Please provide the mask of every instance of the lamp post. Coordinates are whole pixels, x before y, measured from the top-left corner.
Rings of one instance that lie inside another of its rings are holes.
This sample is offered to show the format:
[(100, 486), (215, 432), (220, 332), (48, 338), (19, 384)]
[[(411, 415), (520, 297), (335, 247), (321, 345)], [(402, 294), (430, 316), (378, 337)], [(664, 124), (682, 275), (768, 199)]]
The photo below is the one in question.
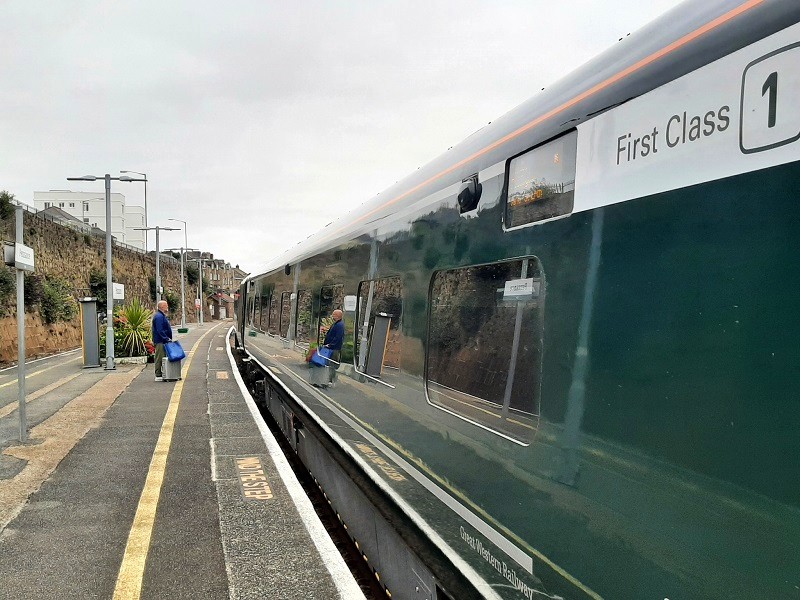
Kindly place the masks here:
[(134, 230), (145, 230), (143, 231), (155, 230), (156, 232), (156, 303), (161, 302), (161, 290), (160, 265), (160, 251), (159, 232), (162, 230), (172, 231), (173, 230), (180, 230), (177, 228), (156, 226), (152, 228), (134, 228)]
[(106, 370), (115, 370), (114, 353), (113, 308), (112, 258), (111, 225), (111, 180), (129, 182), (142, 180), (126, 176), (116, 177), (111, 177), (109, 173), (102, 176), (87, 175), (82, 177), (67, 177), (68, 181), (88, 181), (105, 180), (106, 232), (106, 314), (107, 318), (106, 335)]
[[(145, 179), (139, 180), (136, 181), (144, 181), (144, 207), (145, 211), (144, 226), (146, 228), (148, 227), (147, 212), (147, 174), (134, 171), (121, 170), (120, 173), (128, 173), (140, 175)], [(147, 246), (148, 242), (147, 238), (147, 234), (145, 232), (145, 247), (144, 249), (147, 253)]]
[(178, 219), (168, 218), (167, 220), (179, 222), (183, 223), (183, 227), (185, 236), (185, 244), (181, 251), (181, 298), (182, 312), (181, 327), (186, 328), (185, 294), (184, 268), (185, 258), (185, 253), (188, 248), (187, 221)]
[(199, 324), (202, 325), (203, 323), (203, 313), (204, 303), (202, 283), (203, 273), (203, 269), (204, 263), (206, 259), (199, 258), (197, 259), (189, 259), (190, 262), (197, 262), (199, 269), (199, 289), (198, 294), (200, 302), (200, 307)]

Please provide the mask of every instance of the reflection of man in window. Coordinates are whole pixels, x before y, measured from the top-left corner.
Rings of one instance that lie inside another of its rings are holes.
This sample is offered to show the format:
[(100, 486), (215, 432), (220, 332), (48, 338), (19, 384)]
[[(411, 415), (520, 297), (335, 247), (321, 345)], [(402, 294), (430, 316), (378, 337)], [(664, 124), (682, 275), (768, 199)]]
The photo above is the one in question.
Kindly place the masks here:
[(334, 323), (327, 332), (324, 339), (323, 346), (332, 350), (333, 352), (330, 358), (334, 363), (329, 366), (330, 379), (330, 383), (334, 383), (336, 379), (336, 371), (339, 365), (344, 338), (345, 333), (343, 320), (343, 312), (337, 309), (333, 311), (332, 316)]

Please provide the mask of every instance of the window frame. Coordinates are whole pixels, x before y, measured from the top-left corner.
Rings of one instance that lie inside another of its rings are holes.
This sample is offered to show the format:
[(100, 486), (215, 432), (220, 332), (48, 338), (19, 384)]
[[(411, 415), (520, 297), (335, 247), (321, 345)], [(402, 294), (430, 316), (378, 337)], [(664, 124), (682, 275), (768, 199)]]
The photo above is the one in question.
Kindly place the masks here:
[[(519, 230), (525, 228), (535, 226), (570, 217), (574, 214), (574, 196), (572, 210), (566, 213), (543, 219), (509, 227), (506, 221), (508, 209), (508, 201), (511, 164), (517, 159), (525, 155), (536, 151), (544, 147), (549, 144), (572, 135), (574, 136), (576, 147), (578, 134), (577, 129), (573, 128), (549, 139), (535, 146), (529, 148), (511, 157), (506, 160), (505, 169), (504, 180), (502, 192), (502, 212), (501, 219), (503, 232), (510, 232)], [(576, 159), (577, 157), (577, 147), (576, 149)], [(575, 171), (577, 173), (577, 163)]]
[[(535, 416), (537, 420), (537, 426), (528, 440), (519, 439), (511, 435), (433, 401), (429, 393), (429, 363), (431, 356), (431, 347), (430, 340), (433, 305), (432, 297), (434, 281), (438, 273), (451, 272), (466, 269), (471, 269), (525, 260), (535, 260), (539, 267), (541, 286), (540, 297), (544, 298), (544, 290), (546, 286), (546, 281), (544, 269), (538, 256), (532, 254), (507, 258), (496, 261), (433, 270), (429, 282), (427, 300), (426, 323), (425, 358), (422, 383), (426, 401), (431, 406), (464, 421), (511, 442), (524, 447), (530, 446), (539, 428), (538, 424), (541, 419), (541, 379), (543, 360), (539, 365), (538, 414), (528, 413), (509, 406), (509, 412), (522, 413)], [(473, 397), (483, 402), (497, 404), (461, 390), (455, 390), (460, 393)], [(431, 382), (442, 387), (448, 387), (435, 381)], [(544, 322), (544, 312), (541, 316), (542, 325)]]

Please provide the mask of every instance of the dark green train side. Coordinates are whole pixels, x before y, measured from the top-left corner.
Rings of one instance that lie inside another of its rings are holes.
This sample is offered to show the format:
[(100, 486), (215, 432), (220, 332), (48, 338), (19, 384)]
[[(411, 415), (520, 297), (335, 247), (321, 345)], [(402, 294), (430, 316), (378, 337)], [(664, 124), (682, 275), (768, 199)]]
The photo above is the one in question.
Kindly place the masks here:
[[(341, 375), (357, 382), (331, 391), (332, 401), (366, 430), (399, 453), (486, 523), (532, 557), (534, 597), (659, 599), (800, 598), (800, 414), (800, 262), (796, 257), (800, 232), (800, 160), (582, 212), (528, 228), (503, 230), (507, 185), (505, 172), (485, 178), (476, 212), (464, 215), (455, 192), (441, 193), (433, 204), (420, 200), (573, 128), (567, 113), (531, 133), (447, 172), (446, 166), (503, 136), (503, 130), (468, 142), (458, 155), (444, 158), (289, 253), (243, 284), (238, 313), (239, 335), (254, 358), (302, 373), (306, 349), (319, 341), (326, 316), (347, 296), (354, 297), (358, 308), (346, 312), (348, 336)], [(675, 78), (692, 68), (800, 21), (800, 8), (792, 2), (769, 2), (705, 43), (703, 58), (679, 56), (597, 100), (597, 111)], [(461, 543), (466, 537), (453, 531), (450, 508), (427, 503), (416, 507), (435, 531), (505, 598), (524, 597), (492, 563)], [(376, 313), (392, 319), (380, 377), (365, 377), (359, 356), (364, 317), (373, 331)], [(700, 22), (746, 2), (688, 3), (673, 38)], [(502, 293), (503, 283), (528, 277), (542, 285), (536, 296), (515, 314)], [(470, 298), (444, 277), (462, 272), (475, 294)], [(512, 132), (535, 112), (523, 108), (504, 128)], [(480, 334), (500, 314), (509, 329)], [(501, 374), (509, 355), (525, 373)], [(574, 114), (582, 120), (595, 111), (581, 104)], [(642, 42), (645, 55), (664, 41)], [(442, 401), (432, 388), (447, 380)], [(374, 229), (367, 228), (365, 215), (375, 215)], [(446, 170), (447, 175), (435, 182), (428, 175)], [(369, 282), (400, 292), (379, 292)], [(515, 426), (496, 426), (510, 415)], [(366, 307), (379, 298), (389, 299), (379, 307)], [(524, 315), (515, 342), (511, 331)]]

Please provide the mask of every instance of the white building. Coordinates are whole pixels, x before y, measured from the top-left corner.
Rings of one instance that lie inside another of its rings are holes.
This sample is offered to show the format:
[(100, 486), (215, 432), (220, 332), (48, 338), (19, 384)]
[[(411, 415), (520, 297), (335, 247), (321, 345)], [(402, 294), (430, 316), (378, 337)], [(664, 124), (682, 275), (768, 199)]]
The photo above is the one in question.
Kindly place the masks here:
[[(76, 192), (65, 190), (53, 190), (45, 192), (34, 192), (34, 207), (38, 210), (43, 210), (52, 206), (59, 208), (86, 224), (105, 231), (106, 223), (105, 197), (103, 192)], [(145, 250), (145, 232), (134, 230), (145, 226), (144, 206), (126, 206), (125, 195), (118, 193), (111, 193), (110, 197), (111, 209), (111, 233), (118, 241)]]

